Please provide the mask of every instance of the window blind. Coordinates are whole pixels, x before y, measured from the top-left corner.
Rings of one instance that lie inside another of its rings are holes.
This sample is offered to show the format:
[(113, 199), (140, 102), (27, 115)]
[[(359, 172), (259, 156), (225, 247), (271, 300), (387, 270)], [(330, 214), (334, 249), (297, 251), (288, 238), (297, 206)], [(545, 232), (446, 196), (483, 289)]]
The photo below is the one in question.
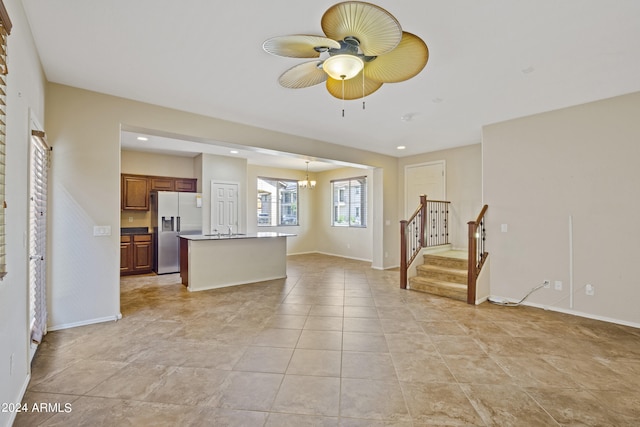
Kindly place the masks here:
[(47, 211), (48, 175), (50, 151), (44, 139), (44, 133), (39, 131), (32, 131), (30, 155), (30, 207), (29, 230), (29, 249), (30, 261), (29, 265), (30, 299), (31, 338), (34, 343), (39, 343), (46, 332), (47, 315), (46, 298), (46, 281)]
[(3, 2), (0, 0), (0, 280), (7, 274), (6, 263), (6, 231), (5, 212), (7, 205), (5, 198), (5, 185), (6, 163), (5, 151), (6, 133), (6, 77), (8, 70), (6, 58), (7, 46), (7, 40), (11, 30), (11, 22)]

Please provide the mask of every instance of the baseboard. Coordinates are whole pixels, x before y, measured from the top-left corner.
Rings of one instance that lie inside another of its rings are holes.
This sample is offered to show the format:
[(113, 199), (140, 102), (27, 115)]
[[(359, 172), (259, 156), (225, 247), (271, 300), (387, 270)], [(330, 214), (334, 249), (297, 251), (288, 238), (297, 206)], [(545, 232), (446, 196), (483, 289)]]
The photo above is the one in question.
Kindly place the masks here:
[(340, 254), (336, 254), (318, 251), (314, 253), (316, 253), (324, 255), (331, 256), (348, 259), (359, 261), (370, 262), (371, 264), (372, 260), (370, 259), (364, 259), (355, 257), (351, 257)]
[(118, 313), (117, 315), (100, 318), (91, 319), (83, 321), (64, 324), (59, 325), (49, 326), (47, 328), (48, 331), (62, 330), (76, 327), (89, 325), (98, 323), (102, 323), (112, 321), (116, 321), (122, 318), (122, 314)]
[(576, 316), (596, 320), (632, 327), (640, 329), (640, 324), (619, 319), (616, 319), (604, 316), (595, 315), (574, 310), (555, 307), (549, 306), (542, 304), (528, 302), (524, 302), (520, 305), (523, 305), (542, 309)]
[[(320, 254), (330, 256), (361, 261), (368, 262), (372, 263), (373, 260), (346, 256), (338, 254), (324, 252), (318, 251), (312, 251), (308, 252), (293, 253), (287, 254), (287, 256), (294, 255)], [(373, 266), (370, 268), (381, 271), (394, 269), (395, 268), (399, 268), (399, 264), (394, 266), (383, 267)]]
[(315, 254), (319, 252), (313, 251), (306, 251), (308, 252), (304, 252), (288, 253), (285, 255), (289, 256), (304, 255)]

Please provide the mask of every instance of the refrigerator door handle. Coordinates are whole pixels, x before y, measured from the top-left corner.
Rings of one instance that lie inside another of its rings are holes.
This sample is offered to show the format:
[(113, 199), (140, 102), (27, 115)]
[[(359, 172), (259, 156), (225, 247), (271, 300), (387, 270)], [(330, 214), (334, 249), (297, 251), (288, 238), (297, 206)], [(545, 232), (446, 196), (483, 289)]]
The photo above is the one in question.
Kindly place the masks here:
[(180, 226), (180, 216), (178, 216), (177, 219), (177, 230), (175, 231), (179, 232), (181, 231)]

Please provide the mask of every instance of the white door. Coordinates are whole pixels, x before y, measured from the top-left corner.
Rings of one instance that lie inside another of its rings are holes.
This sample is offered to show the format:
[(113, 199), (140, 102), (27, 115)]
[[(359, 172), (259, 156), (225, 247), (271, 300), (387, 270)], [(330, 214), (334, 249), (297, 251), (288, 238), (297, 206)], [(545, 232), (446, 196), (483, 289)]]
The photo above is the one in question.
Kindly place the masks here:
[(445, 200), (445, 161), (437, 161), (428, 163), (405, 166), (405, 214), (404, 218), (407, 219), (412, 215), (418, 206), (420, 195), (426, 194), (428, 199), (433, 200)]
[[(49, 149), (44, 139), (44, 133), (34, 131), (31, 139), (29, 179), (30, 183), (29, 254), (30, 265), (29, 270), (29, 298), (31, 339), (34, 344), (39, 344), (46, 331), (47, 321), (46, 288), (47, 206), (49, 155)], [(35, 349), (32, 345), (31, 350)]]
[(233, 233), (238, 233), (238, 189), (239, 185), (236, 183), (225, 183), (212, 181), (211, 189), (212, 193), (211, 198), (212, 202), (211, 215), (211, 234), (220, 233), (228, 233), (230, 226)]

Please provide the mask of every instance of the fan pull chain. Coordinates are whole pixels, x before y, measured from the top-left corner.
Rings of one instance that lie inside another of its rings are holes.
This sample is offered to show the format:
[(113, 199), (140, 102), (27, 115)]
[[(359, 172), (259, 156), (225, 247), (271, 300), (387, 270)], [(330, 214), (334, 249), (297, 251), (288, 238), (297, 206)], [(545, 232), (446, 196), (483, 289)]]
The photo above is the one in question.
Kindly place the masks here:
[(345, 98), (344, 83), (345, 76), (342, 76), (342, 117), (346, 116), (345, 115), (344, 102)]
[(362, 84), (363, 96), (362, 109), (365, 110), (365, 99), (364, 101), (365, 95), (365, 78), (364, 69), (362, 72)]

